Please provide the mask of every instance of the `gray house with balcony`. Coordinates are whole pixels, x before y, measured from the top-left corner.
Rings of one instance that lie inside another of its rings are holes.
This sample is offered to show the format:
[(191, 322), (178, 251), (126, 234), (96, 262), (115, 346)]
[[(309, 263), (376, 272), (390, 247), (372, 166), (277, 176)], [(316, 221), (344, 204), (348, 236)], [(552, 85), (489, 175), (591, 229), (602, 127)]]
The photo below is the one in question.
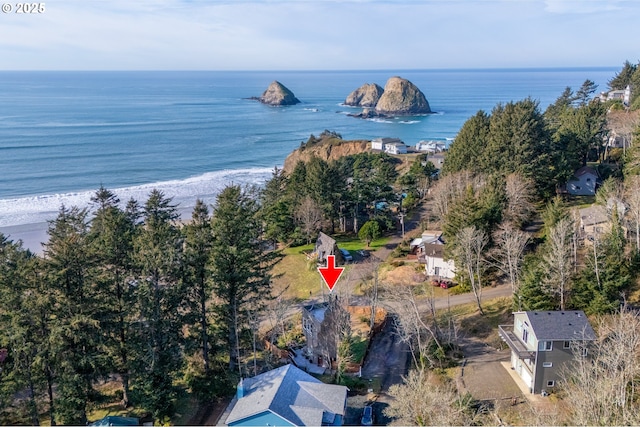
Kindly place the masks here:
[(508, 345), (511, 351), (511, 368), (515, 370), (531, 393), (541, 393), (545, 391), (551, 391), (561, 379), (561, 372), (563, 367), (573, 362), (577, 351), (585, 356), (588, 343), (596, 339), (596, 335), (583, 311), (526, 311), (513, 313), (514, 317), (514, 325), (499, 325), (499, 335)]

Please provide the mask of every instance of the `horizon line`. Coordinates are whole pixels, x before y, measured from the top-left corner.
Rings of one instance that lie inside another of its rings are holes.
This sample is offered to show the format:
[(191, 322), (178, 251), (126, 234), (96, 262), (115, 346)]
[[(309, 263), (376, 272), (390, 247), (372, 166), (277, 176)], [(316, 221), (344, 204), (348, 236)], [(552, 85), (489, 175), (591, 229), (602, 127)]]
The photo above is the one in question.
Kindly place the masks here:
[(551, 66), (529, 67), (470, 67), (466, 68), (462, 67), (426, 68), (373, 68), (351, 69), (8, 69), (0, 70), (1, 73), (14, 72), (124, 72), (235, 72), (240, 73), (263, 72), (294, 73), (301, 72), (397, 72), (434, 71), (438, 72), (445, 71), (536, 71), (559, 70), (571, 71), (572, 70), (610, 70), (621, 69), (621, 66), (615, 66), (611, 65), (605, 66), (599, 65), (597, 66)]

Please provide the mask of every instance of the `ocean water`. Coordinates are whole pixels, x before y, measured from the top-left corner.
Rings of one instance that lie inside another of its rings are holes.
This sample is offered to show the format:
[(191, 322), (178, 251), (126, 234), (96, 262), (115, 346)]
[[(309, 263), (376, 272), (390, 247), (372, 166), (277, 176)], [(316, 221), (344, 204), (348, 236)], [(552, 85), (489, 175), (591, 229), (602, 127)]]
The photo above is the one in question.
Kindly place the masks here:
[[(453, 139), (463, 123), (480, 109), (489, 112), (496, 104), (530, 97), (539, 101), (542, 110), (556, 99), (567, 85), (577, 90), (585, 79), (592, 79), (603, 91), (618, 67), (568, 69), (332, 71), (198, 72), (0, 72), (0, 228), (45, 222), (54, 218), (61, 204), (85, 206), (93, 192), (101, 185), (114, 190), (123, 202), (132, 197), (144, 202), (151, 188), (159, 188), (178, 203), (186, 216), (198, 197), (212, 204), (219, 190), (229, 183), (260, 184), (270, 177), (274, 166), (282, 165), (286, 156), (311, 134), (318, 134), (325, 129), (336, 131), (346, 139), (386, 137), (398, 137), (412, 145), (423, 139)], [(349, 93), (364, 83), (377, 83), (382, 86), (394, 74), (409, 79), (424, 92), (435, 114), (379, 120), (365, 120), (348, 117), (347, 113), (360, 111), (341, 104)], [(260, 95), (273, 80), (278, 80), (294, 92), (303, 103), (288, 107), (269, 107), (247, 98)]]

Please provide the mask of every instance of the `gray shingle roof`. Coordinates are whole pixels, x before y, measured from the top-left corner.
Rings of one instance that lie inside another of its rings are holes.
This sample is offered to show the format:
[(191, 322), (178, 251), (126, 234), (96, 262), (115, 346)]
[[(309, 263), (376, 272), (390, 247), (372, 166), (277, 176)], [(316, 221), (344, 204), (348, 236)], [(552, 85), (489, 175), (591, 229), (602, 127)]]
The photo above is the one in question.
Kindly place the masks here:
[(316, 241), (315, 248), (319, 261), (324, 261), (327, 255), (335, 255), (336, 242), (334, 239), (322, 232), (319, 232), (319, 235)]
[(534, 334), (538, 340), (596, 340), (596, 335), (583, 311), (527, 311), (526, 314)]
[(347, 388), (343, 386), (325, 384), (296, 367), (292, 365), (286, 365), (243, 381), (244, 397), (239, 399), (225, 422), (229, 424), (269, 410), (296, 425), (320, 425), (324, 422), (332, 422), (336, 414), (344, 415)]

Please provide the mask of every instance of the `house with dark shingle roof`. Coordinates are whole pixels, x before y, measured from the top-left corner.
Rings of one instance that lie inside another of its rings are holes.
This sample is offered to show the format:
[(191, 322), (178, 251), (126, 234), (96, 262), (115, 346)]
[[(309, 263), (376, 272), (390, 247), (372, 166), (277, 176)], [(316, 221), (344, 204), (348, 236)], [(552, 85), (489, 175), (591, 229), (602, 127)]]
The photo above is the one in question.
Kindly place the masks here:
[(589, 342), (595, 341), (596, 335), (583, 311), (527, 311), (525, 312), (514, 312), (514, 325), (499, 325), (499, 334), (511, 349), (511, 366), (529, 389), (531, 393), (540, 393), (551, 390), (556, 387), (563, 367), (573, 362), (576, 356), (576, 350), (584, 350)]
[(251, 378), (244, 379), (239, 383), (235, 403), (226, 420), (226, 425), (231, 426), (338, 426), (342, 425), (346, 408), (347, 388), (344, 386), (325, 384), (308, 374), (292, 365), (286, 365)]
[(341, 262), (342, 258), (340, 252), (337, 248), (337, 244), (335, 240), (329, 236), (322, 232), (319, 232), (318, 238), (317, 238), (314, 251), (317, 255), (317, 259), (318, 263), (326, 265), (327, 256), (332, 255), (336, 256), (336, 261)]

